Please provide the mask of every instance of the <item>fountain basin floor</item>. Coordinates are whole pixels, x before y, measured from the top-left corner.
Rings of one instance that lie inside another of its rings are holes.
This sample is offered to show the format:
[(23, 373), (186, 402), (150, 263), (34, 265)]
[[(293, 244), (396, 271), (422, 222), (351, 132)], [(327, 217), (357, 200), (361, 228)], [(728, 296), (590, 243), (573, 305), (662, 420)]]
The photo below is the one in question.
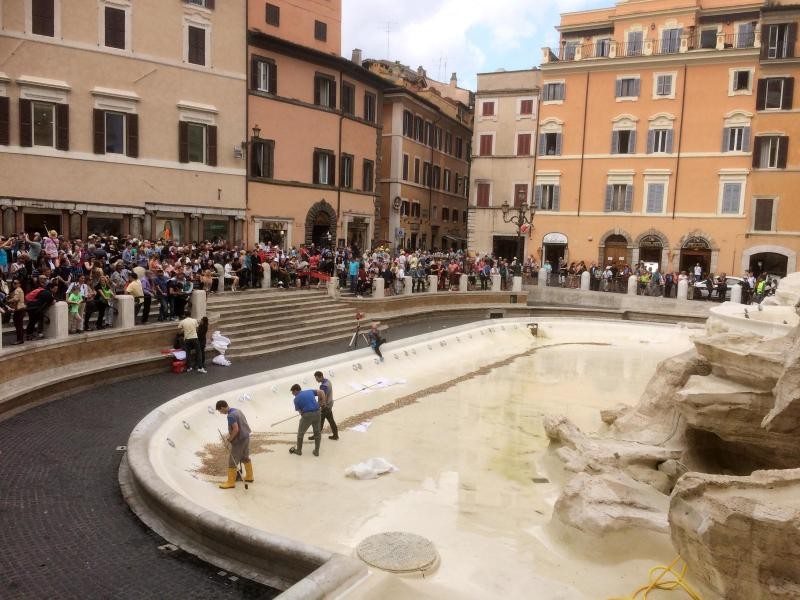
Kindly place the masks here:
[[(548, 523), (563, 480), (557, 469), (548, 470), (547, 439), (541, 426), (544, 414), (564, 414), (586, 432), (601, 430), (599, 411), (621, 402), (635, 404), (660, 360), (691, 348), (691, 331), (684, 327), (581, 320), (538, 319), (539, 338), (532, 337), (526, 319), (481, 322), (384, 346), (385, 363), (376, 363), (370, 349), (236, 380), (194, 392), (161, 407), (156, 431), (149, 437), (148, 458), (160, 481), (201, 508), (248, 526), (352, 557), (359, 542), (376, 533), (398, 531), (418, 534), (432, 541), (440, 557), (439, 567), (423, 579), (375, 572), (348, 592), (348, 598), (483, 598), (490, 597), (591, 598), (624, 595), (642, 584), (651, 565), (669, 562), (674, 555), (668, 536), (650, 532), (621, 534), (600, 544)], [(314, 387), (313, 371), (319, 369), (332, 379), (337, 400), (334, 411), (341, 428), (338, 442), (323, 437), (320, 458), (311, 455), (312, 442), (305, 441), (303, 456), (289, 455), (288, 448), (295, 443), (296, 419), (273, 427), (269, 425), (293, 414), (290, 384)], [(216, 429), (225, 429), (225, 418), (209, 410), (220, 397), (245, 412), (254, 433), (251, 449), (256, 481), (248, 489), (218, 490), (225, 461)], [(344, 477), (345, 468), (373, 457), (383, 457), (400, 470), (370, 481)]]

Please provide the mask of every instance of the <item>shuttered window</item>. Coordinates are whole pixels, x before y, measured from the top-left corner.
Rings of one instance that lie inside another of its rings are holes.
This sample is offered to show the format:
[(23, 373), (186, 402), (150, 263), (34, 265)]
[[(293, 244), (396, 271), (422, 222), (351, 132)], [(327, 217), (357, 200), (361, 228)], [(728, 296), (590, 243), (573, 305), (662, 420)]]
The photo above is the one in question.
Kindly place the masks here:
[(455, 142), (455, 156), (458, 158), (463, 158), (463, 141), (461, 137), (456, 137)]
[(329, 108), (336, 108), (336, 83), (334, 78), (323, 74), (317, 74), (314, 81), (315, 89), (314, 91), (315, 95), (314, 99), (316, 105)]
[(409, 162), (410, 160), (408, 155), (404, 153), (402, 161), (402, 179), (407, 182), (409, 178)]
[(486, 117), (495, 115), (495, 105), (494, 101), (482, 101), (482, 116)]
[(617, 98), (630, 97), (639, 97), (640, 81), (638, 77), (636, 78), (622, 78), (617, 80), (616, 83), (615, 95)]
[(201, 65), (205, 65), (206, 61), (206, 31), (202, 28), (189, 25), (188, 28), (188, 62), (192, 64)]
[(489, 208), (490, 193), (491, 187), (489, 183), (481, 182), (476, 183), (476, 200), (478, 208)]
[(414, 122), (414, 118), (411, 112), (407, 110), (403, 112), (403, 135), (407, 137), (413, 138)]
[(722, 152), (750, 152), (750, 127), (727, 127), (723, 129)]
[(54, 104), (41, 102), (32, 102), (32, 145), (54, 147), (56, 138), (56, 109)]
[(561, 82), (557, 82), (553, 83), (546, 83), (543, 87), (542, 99), (546, 102), (551, 101), (563, 101), (565, 94), (565, 84)]
[(251, 86), (254, 90), (266, 93), (277, 94), (277, 65), (274, 60), (261, 57), (253, 57), (251, 60)]
[(314, 28), (314, 36), (316, 40), (325, 42), (327, 39), (327, 24), (323, 22), (316, 20)]
[(630, 184), (610, 184), (606, 186), (606, 194), (604, 206), (605, 212), (632, 212), (633, 186)]
[(372, 160), (364, 159), (363, 163), (362, 172), (362, 190), (368, 192), (372, 192), (374, 189), (374, 163)]
[(250, 156), (250, 173), (252, 177), (267, 178), (274, 178), (274, 140), (267, 140), (259, 139), (252, 141)]
[(351, 115), (354, 115), (355, 111), (355, 87), (351, 84), (343, 82), (342, 84), (341, 97), (341, 108), (343, 113)]
[(479, 152), (480, 156), (488, 156), (492, 155), (492, 151), (493, 143), (494, 136), (490, 134), (484, 134), (480, 136), (480, 143)]
[(757, 136), (755, 140), (753, 156), (753, 167), (765, 169), (770, 168), (786, 168), (788, 156), (788, 148), (789, 140), (788, 136)]
[(120, 49), (126, 49), (126, 12), (122, 9), (106, 6), (104, 11), (105, 21), (105, 46)]
[(773, 231), (773, 221), (774, 199), (770, 198), (757, 198), (756, 202), (753, 229), (756, 231)]
[(267, 24), (277, 27), (279, 27), (280, 23), (280, 7), (266, 2), (266, 14), (265, 19)]
[(197, 162), (213, 166), (217, 166), (217, 127), (193, 122), (181, 121), (179, 125), (179, 161), (183, 163)]
[(739, 214), (741, 201), (742, 189), (742, 183), (738, 182), (725, 182), (723, 185), (722, 195), (721, 214)]
[(562, 133), (541, 133), (539, 139), (539, 156), (560, 156), (562, 152)]
[(762, 34), (762, 44), (761, 57), (764, 59), (775, 59), (790, 58), (794, 57), (797, 33), (797, 23), (783, 23), (777, 24), (765, 25)]
[(364, 113), (363, 117), (366, 122), (375, 123), (377, 114), (376, 115), (377, 98), (375, 94), (369, 92), (365, 92), (364, 97)]
[(646, 208), (645, 209), (647, 213), (654, 213), (659, 214), (664, 212), (665, 183), (648, 183), (647, 188)]
[(636, 130), (616, 130), (612, 132), (611, 154), (635, 154), (636, 150)]
[(654, 129), (648, 131), (647, 153), (672, 153), (673, 145), (673, 129)]
[(321, 185), (335, 185), (335, 160), (334, 153), (329, 150), (315, 149), (313, 157), (313, 183)]
[(420, 160), (419, 158), (415, 158), (414, 163), (414, 182), (418, 184), (420, 183)]
[(560, 210), (560, 186), (555, 184), (540, 184), (535, 187), (535, 196), (534, 201), (536, 209), (547, 211), (552, 211), (556, 212)]
[(10, 145), (10, 99), (7, 97), (0, 97), (0, 145)]
[(758, 110), (792, 110), (793, 98), (794, 79), (790, 77), (778, 77), (776, 78), (767, 78), (759, 80), (758, 85), (756, 102)]
[(31, 0), (31, 15), (32, 33), (43, 36), (54, 37), (55, 33), (55, 13), (54, 0)]
[(533, 100), (529, 99), (527, 100), (521, 100), (520, 105), (520, 115), (533, 115)]
[(517, 156), (529, 156), (531, 153), (531, 144), (532, 134), (528, 133), (522, 134), (517, 134)]

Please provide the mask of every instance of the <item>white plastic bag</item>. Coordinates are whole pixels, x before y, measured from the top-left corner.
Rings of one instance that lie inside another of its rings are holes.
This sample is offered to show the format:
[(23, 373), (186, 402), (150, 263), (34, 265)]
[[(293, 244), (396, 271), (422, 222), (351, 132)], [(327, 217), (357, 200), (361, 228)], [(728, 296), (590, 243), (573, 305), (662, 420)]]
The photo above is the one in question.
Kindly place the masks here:
[(218, 343), (227, 346), (231, 343), (230, 339), (222, 335), (219, 331), (215, 331), (212, 335), (212, 343)]
[(185, 360), (187, 356), (187, 354), (185, 350), (173, 350), (172, 354), (176, 360)]
[(220, 366), (226, 366), (226, 367), (231, 365), (231, 361), (227, 360), (224, 355), (219, 355), (215, 356), (212, 360), (213, 363)]
[(349, 466), (345, 470), (345, 475), (361, 480), (378, 478), (380, 475), (397, 471), (397, 467), (382, 458), (372, 458), (364, 462)]

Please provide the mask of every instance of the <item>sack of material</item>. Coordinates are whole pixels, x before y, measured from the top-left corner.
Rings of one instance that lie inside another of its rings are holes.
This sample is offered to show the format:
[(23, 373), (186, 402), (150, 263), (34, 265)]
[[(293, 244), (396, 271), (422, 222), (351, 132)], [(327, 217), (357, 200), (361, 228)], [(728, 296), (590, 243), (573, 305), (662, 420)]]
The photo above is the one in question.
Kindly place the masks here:
[(345, 470), (345, 475), (351, 477), (361, 480), (378, 478), (380, 475), (397, 471), (397, 467), (382, 458), (372, 458), (364, 462), (349, 466)]

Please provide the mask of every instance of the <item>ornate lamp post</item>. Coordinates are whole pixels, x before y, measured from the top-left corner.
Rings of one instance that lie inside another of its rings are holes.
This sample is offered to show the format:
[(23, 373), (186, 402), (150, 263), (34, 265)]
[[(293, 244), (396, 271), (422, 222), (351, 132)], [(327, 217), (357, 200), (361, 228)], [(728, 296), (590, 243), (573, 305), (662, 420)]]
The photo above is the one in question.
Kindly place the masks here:
[(527, 233), (531, 230), (536, 211), (535, 205), (530, 205), (525, 201), (515, 207), (511, 207), (507, 201), (501, 205), (503, 219), (505, 223), (513, 223), (517, 229), (517, 239), (516, 258), (519, 262), (518, 267), (524, 262), (523, 253), (522, 234)]

